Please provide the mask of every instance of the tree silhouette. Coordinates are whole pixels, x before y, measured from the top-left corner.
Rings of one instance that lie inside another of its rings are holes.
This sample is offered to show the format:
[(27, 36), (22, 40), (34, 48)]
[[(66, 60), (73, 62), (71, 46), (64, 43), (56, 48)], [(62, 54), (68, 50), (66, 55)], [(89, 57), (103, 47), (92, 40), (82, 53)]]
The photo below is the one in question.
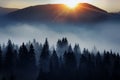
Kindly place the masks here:
[(64, 61), (66, 68), (67, 69), (74, 70), (76, 67), (76, 59), (74, 53), (70, 51), (70, 52), (67, 53), (66, 51), (64, 54)]
[(11, 40), (8, 40), (8, 43), (5, 57), (4, 67), (7, 71), (8, 69), (8, 72), (13, 72), (15, 65), (14, 61), (15, 63), (15, 57), (14, 59), (15, 55), (13, 47)]
[(75, 44), (74, 49), (74, 51), (77, 63), (77, 67), (79, 67), (79, 63), (81, 52), (79, 45), (80, 44)]
[(63, 38), (62, 40), (59, 39), (57, 43), (57, 47), (56, 51), (58, 56), (63, 56), (64, 52), (68, 50), (68, 42), (67, 38)]
[(44, 72), (49, 72), (49, 56), (50, 58), (49, 49), (49, 45), (47, 39), (46, 39), (41, 52), (40, 59), (40, 69)]
[[(90, 52), (88, 49), (84, 48), (82, 52), (81, 51), (79, 45), (80, 44), (75, 44), (74, 48), (73, 49), (71, 45), (68, 45), (68, 43), (67, 38), (63, 38), (62, 40), (58, 40), (57, 44), (56, 49), (53, 49), (53, 52), (49, 47), (48, 40), (46, 39), (44, 44), (40, 46), (40, 44), (34, 40), (32, 44), (32, 42), (29, 42), (29, 46), (28, 43), (26, 46), (24, 43), (19, 47), (11, 42), (11, 40), (8, 40), (8, 44), (3, 46), (0, 46), (0, 76), (4, 77), (1, 79), (3, 80), (37, 80), (35, 79), (40, 80), (119, 80), (120, 78), (120, 57), (119, 53), (115, 53), (111, 51), (104, 51), (103, 53), (95, 50), (95, 53), (94, 51)], [(39, 59), (39, 65), (36, 65), (36, 55), (40, 54), (38, 55), (40, 55), (38, 61)]]
[(29, 67), (35, 68), (36, 66), (36, 64), (35, 53), (33, 45), (31, 43), (29, 53)]
[(3, 66), (2, 63), (2, 53), (1, 44), (0, 46), (0, 72), (1, 74), (2, 66)]
[(50, 58), (50, 70), (55, 73), (59, 70), (59, 60), (57, 54), (55, 50), (53, 50), (53, 52)]
[(24, 43), (23, 43), (19, 50), (19, 57), (20, 67), (23, 67), (24, 68), (28, 66), (29, 62), (28, 63), (29, 59), (29, 54), (27, 49)]

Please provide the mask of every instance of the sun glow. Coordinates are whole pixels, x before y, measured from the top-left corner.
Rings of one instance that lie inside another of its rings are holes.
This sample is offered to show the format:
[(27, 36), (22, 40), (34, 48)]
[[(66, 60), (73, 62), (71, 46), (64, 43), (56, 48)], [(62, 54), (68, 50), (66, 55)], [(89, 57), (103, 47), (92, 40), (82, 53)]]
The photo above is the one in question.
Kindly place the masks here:
[(64, 4), (70, 8), (73, 9), (76, 7), (77, 7), (77, 6), (79, 2), (77, 2), (73, 0), (71, 1), (65, 2)]

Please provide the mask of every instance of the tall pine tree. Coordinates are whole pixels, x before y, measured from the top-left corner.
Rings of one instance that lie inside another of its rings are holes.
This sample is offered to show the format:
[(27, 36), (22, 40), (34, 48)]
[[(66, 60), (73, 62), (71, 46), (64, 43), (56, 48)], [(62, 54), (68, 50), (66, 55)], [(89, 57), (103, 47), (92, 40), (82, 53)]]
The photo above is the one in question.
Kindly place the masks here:
[(5, 60), (4, 64), (4, 68), (10, 72), (14, 70), (13, 69), (15, 64), (14, 63), (14, 51), (13, 46), (11, 40), (8, 40), (8, 43), (6, 51)]
[(24, 43), (23, 43), (19, 50), (19, 59), (20, 67), (24, 67), (22, 68), (28, 67), (29, 61), (29, 54), (27, 49)]
[(35, 51), (33, 45), (31, 43), (29, 51), (29, 67), (34, 68), (36, 67), (36, 62), (35, 55)]
[(53, 50), (53, 53), (50, 58), (50, 70), (55, 73), (59, 70), (59, 60), (57, 54), (55, 50)]
[(46, 39), (45, 43), (44, 43), (40, 57), (40, 69), (44, 72), (49, 72), (49, 56), (50, 58), (49, 49), (49, 45), (47, 39)]

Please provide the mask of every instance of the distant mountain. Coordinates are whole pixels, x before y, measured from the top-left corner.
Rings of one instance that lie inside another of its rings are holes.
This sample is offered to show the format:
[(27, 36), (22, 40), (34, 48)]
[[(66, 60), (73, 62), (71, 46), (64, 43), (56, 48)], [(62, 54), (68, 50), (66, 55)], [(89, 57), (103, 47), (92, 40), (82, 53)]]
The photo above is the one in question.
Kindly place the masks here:
[(2, 16), (15, 11), (19, 9), (15, 8), (6, 8), (0, 7), (0, 16)]
[(10, 13), (5, 16), (8, 18), (14, 20), (23, 21), (23, 22), (25, 21), (30, 22), (28, 21), (32, 22), (36, 21), (41, 22), (66, 22), (71, 23), (71, 22), (75, 23), (86, 22), (93, 22), (102, 21), (108, 19), (109, 16), (110, 18), (111, 14), (108, 13), (108, 12), (97, 7), (87, 3), (80, 3), (75, 9), (71, 9), (65, 5), (63, 4), (53, 4), (41, 5), (33, 6), (18, 10)]
[(120, 12), (116, 13), (110, 13), (111, 16), (110, 19), (119, 20), (120, 22)]

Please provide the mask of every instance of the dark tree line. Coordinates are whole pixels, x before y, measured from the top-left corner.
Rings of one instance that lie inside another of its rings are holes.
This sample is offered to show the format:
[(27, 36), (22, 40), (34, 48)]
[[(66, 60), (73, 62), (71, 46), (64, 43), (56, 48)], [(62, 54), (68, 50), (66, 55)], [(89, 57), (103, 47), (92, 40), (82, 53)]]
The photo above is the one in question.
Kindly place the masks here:
[[(103, 53), (95, 50), (96, 51), (91, 52), (87, 49), (83, 48), (85, 49), (81, 52), (80, 48), (78, 44), (75, 44), (74, 48), (68, 43), (67, 38), (63, 38), (62, 40), (58, 40), (57, 44), (56, 49), (51, 50), (48, 42), (46, 38), (44, 45), (40, 44), (35, 40), (26, 44), (24, 43), (20, 46), (19, 47), (11, 42), (11, 40), (8, 40), (8, 44), (5, 46), (0, 46), (0, 80), (120, 80), (120, 57), (119, 53), (114, 53), (111, 51), (104, 51)], [(39, 54), (39, 59), (38, 57)]]

